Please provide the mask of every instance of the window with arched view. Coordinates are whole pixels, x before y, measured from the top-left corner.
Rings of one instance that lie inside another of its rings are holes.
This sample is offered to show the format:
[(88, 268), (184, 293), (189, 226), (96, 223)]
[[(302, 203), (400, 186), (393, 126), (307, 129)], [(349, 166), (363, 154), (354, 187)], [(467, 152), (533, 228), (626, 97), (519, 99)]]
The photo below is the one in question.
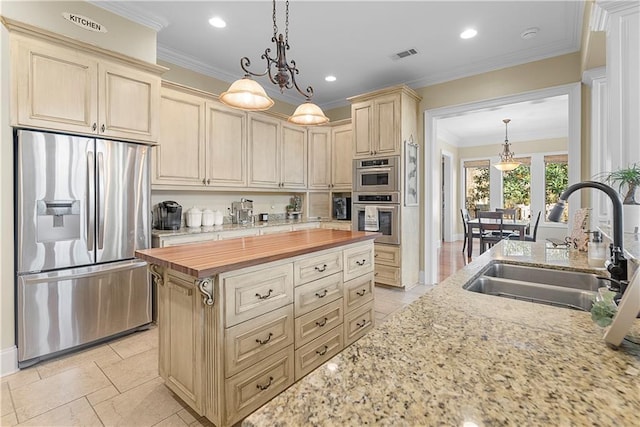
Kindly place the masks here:
[[(565, 153), (564, 155), (544, 155), (545, 175), (545, 220), (548, 220), (548, 216), (550, 211), (558, 200), (561, 194), (568, 187), (568, 157)], [(566, 223), (568, 220), (568, 208), (565, 208), (561, 221)]]
[(464, 161), (465, 181), (465, 208), (469, 211), (470, 217), (475, 218), (477, 210), (489, 210), (490, 198), (490, 160), (485, 160)]
[(531, 215), (531, 158), (525, 157), (514, 159), (521, 163), (516, 169), (503, 172), (502, 178), (503, 188), (503, 207), (507, 209), (516, 209), (516, 219), (528, 219)]

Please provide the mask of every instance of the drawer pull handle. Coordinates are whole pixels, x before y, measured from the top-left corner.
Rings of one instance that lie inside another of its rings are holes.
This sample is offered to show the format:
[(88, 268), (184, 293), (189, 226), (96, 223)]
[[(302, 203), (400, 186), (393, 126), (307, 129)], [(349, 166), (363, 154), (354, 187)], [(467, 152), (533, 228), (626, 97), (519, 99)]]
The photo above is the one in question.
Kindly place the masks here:
[(357, 261), (356, 259), (356, 263), (358, 266), (362, 266), (366, 264), (366, 260), (363, 259), (362, 261)]
[(269, 289), (268, 293), (265, 295), (261, 295), (258, 293), (255, 294), (256, 297), (262, 300), (266, 299), (270, 297), (273, 291), (272, 289)]
[(374, 257), (378, 257), (379, 254), (376, 253), (374, 256)]
[(263, 345), (269, 342), (271, 339), (273, 335), (274, 334), (270, 332), (268, 335), (268, 338), (265, 340), (256, 339), (255, 341), (261, 345)]
[(366, 289), (364, 289), (360, 291), (356, 291), (356, 294), (359, 296), (364, 296), (366, 292)]
[(328, 292), (327, 289), (324, 289), (322, 294), (318, 293), (315, 293), (315, 294), (318, 298), (322, 298), (326, 296)]
[(317, 321), (316, 324), (318, 327), (322, 327), (326, 325), (328, 319), (327, 317), (323, 317), (325, 318), (321, 321)]
[(325, 345), (323, 350), (320, 351), (316, 350), (316, 353), (321, 356), (325, 355), (326, 354), (328, 350), (328, 346), (326, 345)]
[(272, 383), (273, 379), (274, 378), (270, 376), (269, 378), (269, 382), (265, 385), (264, 386), (259, 384), (256, 385), (256, 387), (262, 391), (263, 391), (269, 388)]
[(327, 266), (326, 264), (323, 264), (322, 267), (317, 267), (319, 266), (314, 267), (316, 271), (320, 272), (324, 272), (326, 270)]
[(360, 322), (356, 322), (356, 326), (359, 328), (361, 328), (365, 327), (368, 323), (365, 318)]

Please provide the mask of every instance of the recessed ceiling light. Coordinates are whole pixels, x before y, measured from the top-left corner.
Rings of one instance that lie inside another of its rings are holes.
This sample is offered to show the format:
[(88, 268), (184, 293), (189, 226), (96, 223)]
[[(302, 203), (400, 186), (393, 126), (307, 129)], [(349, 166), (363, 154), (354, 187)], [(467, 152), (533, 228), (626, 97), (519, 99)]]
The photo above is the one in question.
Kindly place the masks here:
[(332, 75), (329, 75), (325, 77), (325, 81), (330, 82), (334, 82), (336, 81), (336, 77)]
[(477, 35), (477, 31), (474, 29), (470, 28), (465, 30), (460, 34), (460, 38), (465, 39), (469, 39), (474, 37)]
[(226, 22), (221, 18), (217, 16), (216, 16), (209, 19), (209, 24), (216, 28), (225, 28), (226, 26)]
[(520, 35), (522, 39), (526, 40), (531, 39), (537, 36), (538, 31), (539, 33), (539, 28), (535, 27), (531, 27), (524, 30)]

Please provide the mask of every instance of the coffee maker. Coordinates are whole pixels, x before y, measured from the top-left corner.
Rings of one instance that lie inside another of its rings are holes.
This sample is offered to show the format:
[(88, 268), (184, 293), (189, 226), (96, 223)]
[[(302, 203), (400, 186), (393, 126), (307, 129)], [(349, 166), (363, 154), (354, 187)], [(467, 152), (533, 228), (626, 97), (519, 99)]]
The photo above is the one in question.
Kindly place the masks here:
[(164, 201), (156, 204), (156, 228), (162, 230), (177, 230), (181, 227), (182, 206), (174, 201)]
[(232, 223), (237, 224), (250, 224), (254, 222), (253, 211), (253, 201), (243, 198), (242, 197), (240, 202), (232, 202), (231, 215), (232, 219)]

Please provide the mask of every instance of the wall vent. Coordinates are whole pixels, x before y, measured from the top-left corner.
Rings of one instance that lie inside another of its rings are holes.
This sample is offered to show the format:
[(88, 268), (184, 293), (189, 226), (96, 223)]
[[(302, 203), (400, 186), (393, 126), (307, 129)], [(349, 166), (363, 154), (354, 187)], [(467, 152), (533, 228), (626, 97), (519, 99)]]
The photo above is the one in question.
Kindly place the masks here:
[(415, 55), (418, 53), (416, 49), (412, 48), (404, 51), (399, 52), (393, 55), (394, 59), (402, 59), (410, 56)]

